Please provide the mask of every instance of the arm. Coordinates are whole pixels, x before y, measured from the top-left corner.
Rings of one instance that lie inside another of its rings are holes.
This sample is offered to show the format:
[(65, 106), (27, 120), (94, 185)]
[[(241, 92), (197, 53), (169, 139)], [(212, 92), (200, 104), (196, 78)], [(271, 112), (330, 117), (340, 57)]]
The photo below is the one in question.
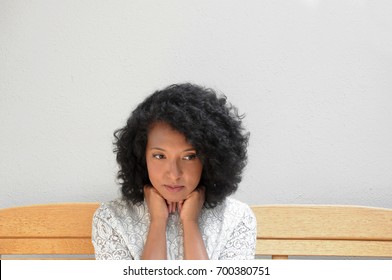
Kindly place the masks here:
[(166, 240), (166, 221), (157, 221), (155, 222), (151, 222), (143, 252), (141, 259), (144, 260), (160, 260), (167, 259)]
[(121, 235), (106, 221), (102, 218), (100, 216), (103, 210), (102, 208), (99, 208), (95, 214), (93, 218), (92, 233), (92, 242), (94, 246), (95, 252), (95, 258), (98, 260), (117, 260), (134, 259), (127, 247)]
[(237, 208), (238, 213), (242, 212), (233, 223), (236, 223), (232, 231), (224, 248), (220, 254), (219, 259), (230, 260), (243, 260), (254, 259), (255, 255), (256, 237), (256, 219), (251, 209), (247, 205), (246, 208), (240, 209), (242, 208)]
[(204, 242), (201, 235), (199, 227), (198, 222), (199, 215), (204, 203), (205, 197), (205, 188), (199, 188), (192, 192), (183, 202), (179, 203), (180, 218), (183, 224), (184, 236), (184, 259), (195, 259), (204, 260), (208, 259), (208, 257)]
[(149, 209), (151, 222), (150, 223), (150, 227), (148, 232), (141, 259), (147, 260), (150, 259), (150, 260), (167, 259), (166, 236), (166, 228), (169, 212), (166, 202), (160, 194), (152, 187), (147, 186), (144, 189), (145, 198)]
[(198, 224), (199, 223), (189, 221), (187, 222), (183, 222), (184, 234), (184, 259), (189, 260), (207, 260), (208, 258), (204, 242), (201, 235)]

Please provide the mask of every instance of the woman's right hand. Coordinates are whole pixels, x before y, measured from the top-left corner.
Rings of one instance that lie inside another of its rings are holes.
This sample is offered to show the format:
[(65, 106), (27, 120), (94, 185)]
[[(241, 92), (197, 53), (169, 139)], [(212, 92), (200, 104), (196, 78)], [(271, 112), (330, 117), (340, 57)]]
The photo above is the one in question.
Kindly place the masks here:
[(167, 221), (169, 214), (169, 209), (171, 212), (171, 209), (172, 205), (168, 205), (166, 201), (161, 195), (154, 187), (147, 185), (144, 188), (144, 196), (149, 210), (151, 221), (151, 222), (162, 221), (167, 222)]
[(151, 219), (150, 227), (148, 232), (141, 259), (153, 259), (151, 260), (166, 259), (167, 257), (166, 240), (166, 228), (169, 214), (169, 210), (166, 201), (154, 187), (150, 186), (144, 186), (144, 195), (148, 208), (150, 215), (150, 221)]

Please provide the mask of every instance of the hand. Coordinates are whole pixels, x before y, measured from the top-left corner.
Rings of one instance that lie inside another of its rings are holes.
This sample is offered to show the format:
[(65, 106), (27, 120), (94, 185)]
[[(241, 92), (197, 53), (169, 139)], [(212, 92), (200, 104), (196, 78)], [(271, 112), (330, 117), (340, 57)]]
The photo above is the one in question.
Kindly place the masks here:
[(166, 201), (154, 187), (150, 186), (144, 186), (144, 194), (147, 205), (149, 210), (151, 222), (144, 247), (141, 259), (151, 259), (149, 260), (165, 259), (167, 258), (166, 239), (166, 230), (167, 222), (169, 214), (168, 206)]
[(185, 200), (178, 203), (178, 206), (180, 215), (180, 219), (181, 219), (183, 223), (186, 222), (194, 222), (198, 223), (198, 219), (205, 200), (205, 188), (203, 187), (197, 187), (193, 192), (189, 194)]
[(146, 185), (144, 188), (144, 196), (146, 200), (148, 208), (150, 213), (150, 217), (152, 222), (159, 221), (163, 221), (167, 222), (167, 221), (170, 211), (172, 211), (172, 207), (173, 207), (170, 202), (169, 206), (166, 201), (161, 195), (154, 187)]

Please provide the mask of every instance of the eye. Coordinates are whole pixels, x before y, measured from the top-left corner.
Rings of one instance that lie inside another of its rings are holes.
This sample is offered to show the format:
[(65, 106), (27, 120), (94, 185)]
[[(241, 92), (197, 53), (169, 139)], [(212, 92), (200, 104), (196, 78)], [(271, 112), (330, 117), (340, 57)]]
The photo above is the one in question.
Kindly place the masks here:
[(197, 158), (197, 155), (195, 154), (191, 154), (184, 156), (183, 159), (186, 160), (193, 160)]
[(162, 154), (153, 154), (153, 156), (152, 154), (153, 158), (158, 159), (158, 160), (165, 159), (165, 156)]

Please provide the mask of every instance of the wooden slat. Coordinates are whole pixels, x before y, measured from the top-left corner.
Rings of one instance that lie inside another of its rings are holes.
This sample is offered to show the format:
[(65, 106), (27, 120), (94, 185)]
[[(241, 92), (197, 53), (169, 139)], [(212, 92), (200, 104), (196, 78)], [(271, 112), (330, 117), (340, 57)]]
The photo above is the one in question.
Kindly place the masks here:
[(76, 256), (76, 259), (86, 259), (86, 255), (94, 255), (94, 249), (91, 241), (92, 219), (93, 215), (99, 204), (97, 203), (63, 203), (59, 204), (53, 204), (37, 205), (4, 209), (0, 209), (0, 255), (7, 255), (7, 259), (12, 259), (12, 255), (24, 255), (29, 259), (31, 254), (33, 260), (38, 258), (33, 255), (48, 255), (39, 257), (38, 259), (64, 259), (64, 257), (57, 258), (58, 255), (80, 255), (80, 257)]
[(281, 257), (290, 256), (341, 256), (376, 257), (392, 257), (392, 210), (390, 209), (356, 206), (312, 205), (265, 205), (252, 207), (257, 219), (257, 242), (256, 255), (269, 255)]
[(0, 260), (95, 260), (95, 256), (93, 255), (69, 255), (65, 256), (61, 255), (16, 255), (18, 256), (10, 255), (0, 255)]
[(359, 241), (337, 240), (258, 240), (256, 252), (257, 255), (278, 255), (301, 256), (347, 256), (370, 257), (392, 257), (392, 242), (388, 241)]
[(83, 238), (77, 239), (71, 238), (37, 238), (39, 239), (31, 238), (18, 238), (16, 239), (0, 239), (0, 251), (2, 255), (16, 255), (33, 254), (37, 255), (52, 254), (58, 254), (69, 255), (76, 254), (85, 255), (94, 254), (94, 250), (93, 246), (91, 242), (91, 238)]
[(392, 240), (392, 209), (352, 206), (327, 206), (305, 205), (267, 205), (265, 206), (253, 206), (252, 208), (255, 213), (258, 224), (258, 238), (282, 238), (301, 239), (305, 238), (314, 239), (344, 239), (367, 240)]
[(97, 203), (66, 203), (62, 204), (53, 204), (29, 206), (4, 209), (0, 209), (0, 238), (3, 237), (85, 237), (87, 238), (91, 236), (91, 231), (92, 217), (99, 204)]
[[(392, 209), (387, 209), (352, 206), (339, 206), (291, 205), (285, 206), (274, 205), (272, 206), (256, 206), (252, 207), (258, 222), (258, 237), (256, 253), (260, 255), (271, 255), (281, 257), (289, 255), (308, 256), (351, 256), (392, 257)], [(76, 254), (85, 255), (95, 254), (91, 241), (91, 233), (92, 217), (99, 203), (67, 203), (65, 204), (52, 204), (4, 209), (0, 210), (0, 255), (24, 255), (29, 254), (40, 255), (53, 254), (72, 255)]]

